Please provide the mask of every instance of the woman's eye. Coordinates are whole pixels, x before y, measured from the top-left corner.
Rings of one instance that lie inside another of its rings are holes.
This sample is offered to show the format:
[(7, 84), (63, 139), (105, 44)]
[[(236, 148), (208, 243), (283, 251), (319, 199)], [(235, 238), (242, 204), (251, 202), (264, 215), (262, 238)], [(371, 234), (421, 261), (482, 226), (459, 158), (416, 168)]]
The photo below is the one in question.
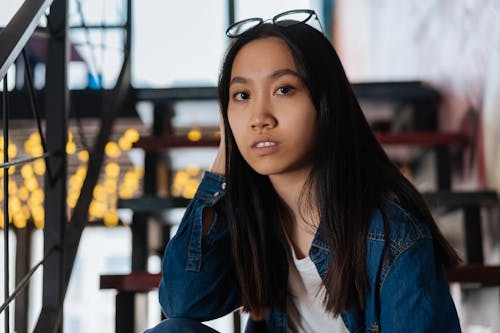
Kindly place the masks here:
[(245, 92), (238, 92), (234, 94), (233, 93), (233, 98), (236, 100), (245, 100), (249, 98), (249, 94)]
[(281, 87), (276, 90), (276, 94), (282, 95), (286, 95), (291, 93), (292, 91), (293, 93), (294, 88), (290, 86), (284, 86), (282, 87)]

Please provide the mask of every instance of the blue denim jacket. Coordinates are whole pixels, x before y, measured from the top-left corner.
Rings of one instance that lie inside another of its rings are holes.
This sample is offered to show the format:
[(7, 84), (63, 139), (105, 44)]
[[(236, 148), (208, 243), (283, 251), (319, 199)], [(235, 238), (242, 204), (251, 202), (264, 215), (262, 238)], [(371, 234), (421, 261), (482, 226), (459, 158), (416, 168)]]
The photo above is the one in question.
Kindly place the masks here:
[[(387, 203), (383, 209), (389, 231), (389, 245), (385, 251), (384, 223), (380, 210), (374, 213), (367, 237), (367, 267), (370, 291), (366, 297), (366, 305), (363, 310), (357, 309), (342, 312), (341, 316), (349, 332), (461, 332), (456, 310), (450, 295), (444, 272), (435, 264), (431, 234), (425, 225), (417, 221), (394, 203)], [(217, 216), (206, 236), (202, 238), (202, 212), (205, 207), (213, 206), (224, 197), (224, 177), (210, 172), (206, 172), (195, 196), (188, 206), (183, 219), (176, 234), (168, 244), (163, 260), (159, 295), (161, 306), (167, 318), (188, 318), (204, 321), (217, 318), (233, 311), (240, 306), (240, 292), (234, 271), (229, 231), (226, 223), (221, 223), (225, 216)], [(330, 262), (329, 250), (318, 229), (312, 243), (309, 254), (321, 277), (325, 273)], [(264, 321), (268, 331), (286, 333), (288, 323), (286, 309), (273, 309)], [(288, 265), (285, 257), (282, 267), (277, 267), (284, 279), (288, 274)], [(247, 332), (252, 330), (256, 323), (250, 322), (247, 327)], [(283, 280), (283, 288), (287, 287), (287, 281)]]

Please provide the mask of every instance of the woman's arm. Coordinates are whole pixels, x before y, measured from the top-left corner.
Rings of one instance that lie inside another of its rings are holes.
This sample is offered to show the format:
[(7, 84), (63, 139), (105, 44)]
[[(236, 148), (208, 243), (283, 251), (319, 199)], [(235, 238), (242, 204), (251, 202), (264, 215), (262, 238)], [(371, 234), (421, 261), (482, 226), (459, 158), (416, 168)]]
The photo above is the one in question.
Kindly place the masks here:
[(187, 208), (178, 230), (176, 234), (169, 243), (164, 256), (162, 266), (162, 279), (160, 285), (160, 302), (165, 315), (171, 318), (176, 317), (189, 318), (203, 321), (213, 319), (225, 315), (240, 306), (240, 293), (234, 272), (231, 244), (223, 203), (225, 191), (225, 151), (224, 132), (221, 119), (221, 139), (219, 149), (210, 171), (205, 173), (197, 192)]
[(394, 332), (460, 332), (459, 322), (454, 304), (449, 292), (449, 287), (443, 270), (436, 266), (433, 251), (432, 239), (420, 239), (397, 257), (387, 273), (386, 278), (382, 282), (380, 298), (380, 330), (385, 333)]
[[(162, 263), (162, 275), (159, 294), (163, 311), (167, 317), (189, 318), (203, 321), (213, 319), (224, 315), (236, 309), (240, 303), (239, 289), (234, 272), (231, 246), (229, 232), (226, 222), (222, 201), (224, 196), (224, 177), (214, 173), (206, 172), (195, 196), (188, 206), (177, 233), (168, 244)], [(203, 213), (208, 208), (213, 210), (213, 221), (204, 236), (202, 227)]]

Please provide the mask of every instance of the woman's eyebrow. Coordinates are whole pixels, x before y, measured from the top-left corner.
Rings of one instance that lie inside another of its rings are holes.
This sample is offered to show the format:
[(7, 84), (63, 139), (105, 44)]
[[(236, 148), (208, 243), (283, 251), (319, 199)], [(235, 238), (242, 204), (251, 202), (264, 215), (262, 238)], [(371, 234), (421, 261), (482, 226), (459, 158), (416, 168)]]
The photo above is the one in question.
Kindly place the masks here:
[(230, 87), (232, 84), (239, 83), (246, 83), (247, 81), (247, 79), (243, 77), (239, 76), (236, 76), (232, 78), (229, 84)]
[(286, 69), (281, 69), (273, 72), (269, 77), (273, 79), (276, 79), (282, 76), (288, 75), (292, 75), (300, 79), (301, 79), (301, 76), (295, 71), (291, 69), (285, 68)]
[[(291, 69), (286, 68), (284, 69), (280, 69), (275, 71), (271, 73), (268, 77), (272, 79), (276, 79), (283, 76), (288, 75), (292, 75), (298, 78), (299, 79), (301, 79), (301, 76), (295, 71)], [(247, 83), (248, 81), (249, 80), (244, 77), (238, 76), (236, 76), (231, 79), (229, 86), (236, 83)]]

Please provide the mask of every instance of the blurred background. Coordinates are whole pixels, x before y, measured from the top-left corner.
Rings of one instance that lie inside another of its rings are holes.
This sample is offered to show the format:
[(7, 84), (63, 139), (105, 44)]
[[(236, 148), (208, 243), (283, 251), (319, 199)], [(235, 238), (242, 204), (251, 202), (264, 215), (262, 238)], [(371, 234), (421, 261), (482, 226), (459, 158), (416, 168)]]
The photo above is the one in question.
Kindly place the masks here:
[[(464, 332), (500, 332), (500, 219), (498, 193), (500, 186), (500, 0), (294, 0), (210, 0), (165, 1), (103, 0), (31, 1), (3, 0), (0, 7), (0, 49), (2, 112), (9, 111), (8, 125), (4, 125), (0, 139), (1, 162), (25, 160), (29, 163), (2, 164), (0, 202), (1, 285), (0, 298), (2, 303), (13, 293), (18, 294), (8, 308), (2, 308), (0, 332), (46, 332), (57, 326), (60, 332), (139, 332), (161, 321), (157, 290), (164, 247), (177, 228), (188, 200), (193, 197), (204, 170), (210, 167), (219, 140), (216, 86), (221, 61), (229, 42), (224, 33), (229, 23), (251, 17), (270, 18), (283, 11), (300, 8), (314, 8), (341, 59), (366, 116), (384, 148), (403, 173), (422, 191), (445, 235), (464, 259), (464, 266), (448, 275)], [(232, 314), (207, 324), (222, 332), (240, 332), (247, 317)], [(59, 162), (49, 162), (51, 148), (58, 152)], [(16, 293), (25, 275), (33, 273), (28, 283)], [(43, 268), (30, 270), (43, 259)]]

